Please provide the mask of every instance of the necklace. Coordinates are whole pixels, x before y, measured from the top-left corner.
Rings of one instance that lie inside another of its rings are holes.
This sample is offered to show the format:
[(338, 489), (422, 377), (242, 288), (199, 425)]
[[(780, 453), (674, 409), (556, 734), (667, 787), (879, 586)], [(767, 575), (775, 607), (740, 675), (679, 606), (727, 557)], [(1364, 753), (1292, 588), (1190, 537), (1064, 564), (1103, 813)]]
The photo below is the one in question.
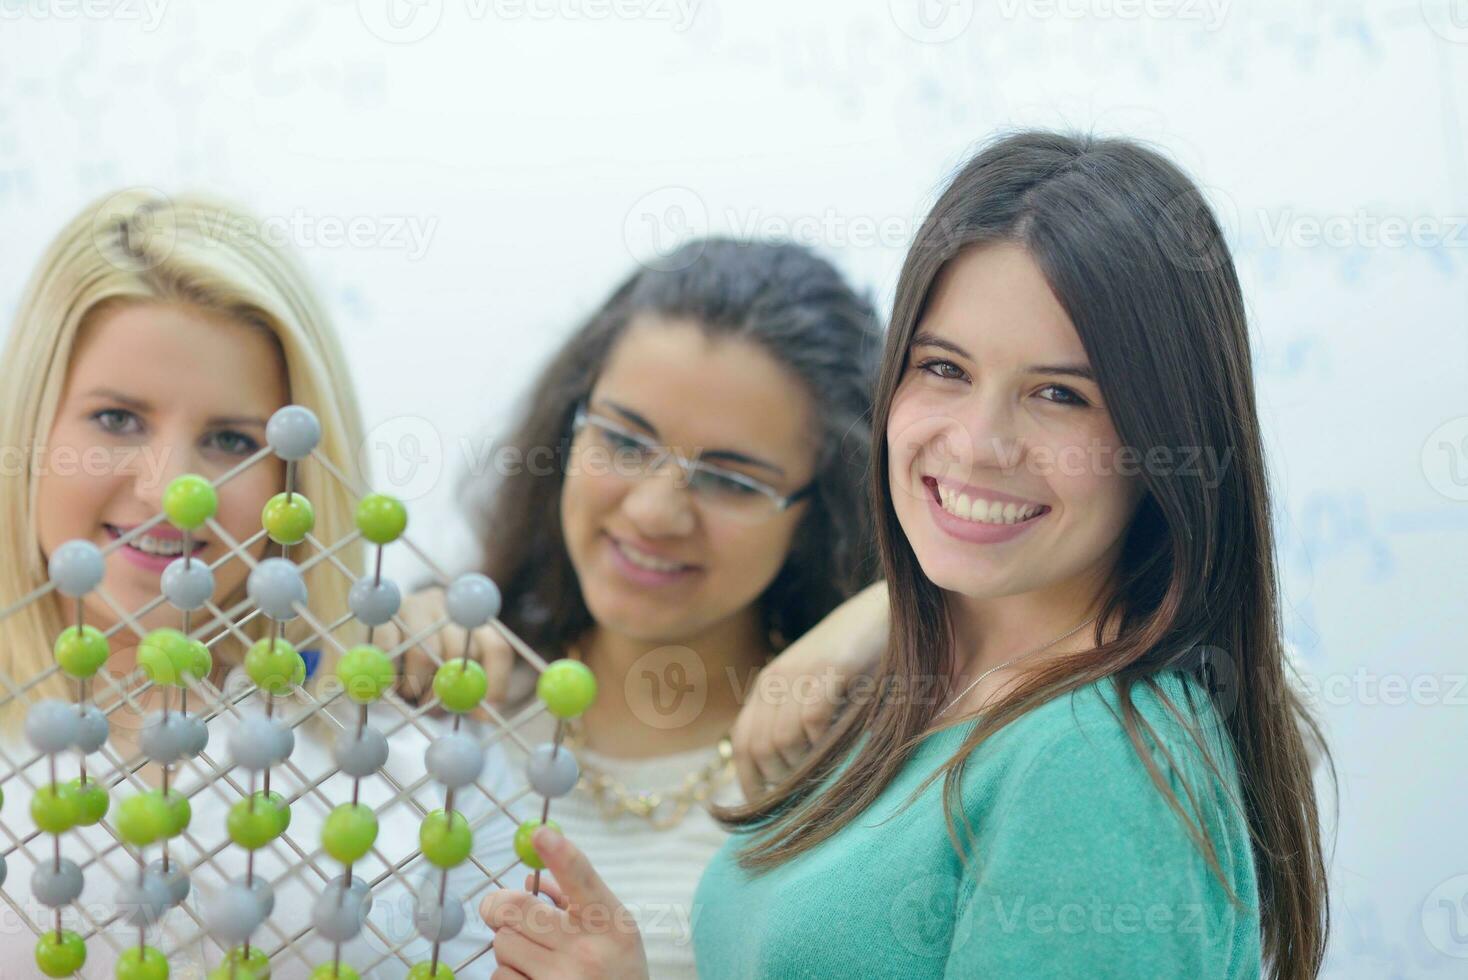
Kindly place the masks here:
[(940, 718), (987, 677), (1000, 670), (1010, 666), (1021, 660), (1044, 651), (1079, 631), (1094, 620), (1094, 616), (1062, 635), (1037, 648), (1018, 655), (1004, 662), (983, 671), (939, 712), (935, 719)]
[[(577, 759), (582, 774), (577, 786), (586, 790), (596, 802), (601, 816), (608, 821), (624, 813), (646, 819), (655, 830), (666, 830), (678, 825), (695, 805), (707, 804), (720, 786), (734, 778), (732, 741), (727, 734), (719, 739), (714, 759), (686, 775), (676, 789), (664, 792), (631, 790), (618, 780), (586, 761), (580, 754)], [(571, 749), (586, 748), (583, 718), (578, 718), (565, 723), (565, 741)], [(579, 649), (573, 645), (566, 650), (568, 658), (583, 661)]]

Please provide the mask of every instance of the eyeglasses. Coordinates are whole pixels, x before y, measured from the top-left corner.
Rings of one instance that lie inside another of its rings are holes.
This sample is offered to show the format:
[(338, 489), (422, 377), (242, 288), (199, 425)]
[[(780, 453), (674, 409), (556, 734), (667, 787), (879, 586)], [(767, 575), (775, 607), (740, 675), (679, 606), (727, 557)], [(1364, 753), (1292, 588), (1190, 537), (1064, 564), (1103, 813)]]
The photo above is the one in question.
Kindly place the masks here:
[(682, 477), (679, 486), (689, 491), (702, 507), (733, 519), (754, 522), (771, 518), (812, 493), (814, 482), (786, 496), (760, 480), (696, 459), (690, 459), (613, 420), (591, 413), (583, 402), (577, 407), (573, 424), (573, 437), (584, 437), (583, 449), (591, 451), (572, 462), (590, 473), (610, 472), (627, 479), (640, 479), (660, 471), (665, 463), (671, 461), (679, 467)]

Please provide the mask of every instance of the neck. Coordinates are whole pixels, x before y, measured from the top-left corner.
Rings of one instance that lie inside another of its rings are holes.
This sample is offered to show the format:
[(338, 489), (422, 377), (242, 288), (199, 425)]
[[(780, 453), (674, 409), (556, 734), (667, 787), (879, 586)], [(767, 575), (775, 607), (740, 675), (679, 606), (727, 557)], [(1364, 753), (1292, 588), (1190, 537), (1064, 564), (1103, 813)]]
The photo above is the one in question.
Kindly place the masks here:
[(957, 643), (956, 668), (962, 676), (971, 676), (1005, 663), (1013, 658), (1028, 659), (1040, 646), (1065, 637), (1039, 653), (1033, 654), (1037, 659), (1087, 649), (1093, 645), (1094, 623), (1064, 636), (1097, 614), (1101, 604), (1103, 576), (1084, 576), (1049, 588), (1009, 596), (976, 598), (950, 593), (949, 606)]
[(607, 755), (637, 757), (674, 753), (713, 744), (727, 732), (743, 703), (745, 691), (772, 651), (761, 629), (759, 611), (752, 606), (691, 636), (652, 640), (634, 637), (597, 625), (579, 642), (581, 657), (597, 678), (598, 696), (584, 717), (588, 745)]

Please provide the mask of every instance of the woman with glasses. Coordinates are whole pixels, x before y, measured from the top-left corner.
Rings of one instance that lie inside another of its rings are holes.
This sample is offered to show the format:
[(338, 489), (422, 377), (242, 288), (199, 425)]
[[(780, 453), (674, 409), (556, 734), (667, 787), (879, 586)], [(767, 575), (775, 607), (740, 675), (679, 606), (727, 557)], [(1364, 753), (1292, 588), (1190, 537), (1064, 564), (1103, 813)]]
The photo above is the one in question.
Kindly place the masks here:
[[(692, 896), (699, 874), (726, 836), (706, 807), (741, 802), (728, 735), (758, 671), (787, 644), (873, 578), (872, 543), (864, 479), (869, 455), (871, 394), (880, 339), (873, 311), (826, 261), (798, 246), (698, 239), (653, 269), (639, 269), (570, 337), (536, 381), (521, 418), (495, 459), (519, 461), (489, 486), (475, 486), (485, 571), (504, 592), (502, 621), (544, 658), (582, 659), (598, 679), (598, 698), (565, 736), (581, 766), (579, 786), (551, 807), (551, 819), (586, 849), (636, 917), (653, 977), (693, 977)], [(469, 636), (446, 634), (444, 646), (416, 659), (404, 686), (425, 691), (437, 656), (461, 654), (465, 641), (482, 661), (510, 716), (525, 703), (534, 670), (511, 671), (516, 659), (492, 627)], [(443, 962), (460, 963), (493, 937), (478, 919), (440, 955)], [(507, 740), (532, 746), (553, 740), (553, 719), (541, 712)], [(427, 594), (404, 610), (411, 627), (441, 618), (441, 599)], [(539, 797), (528, 797), (518, 818), (540, 817)]]

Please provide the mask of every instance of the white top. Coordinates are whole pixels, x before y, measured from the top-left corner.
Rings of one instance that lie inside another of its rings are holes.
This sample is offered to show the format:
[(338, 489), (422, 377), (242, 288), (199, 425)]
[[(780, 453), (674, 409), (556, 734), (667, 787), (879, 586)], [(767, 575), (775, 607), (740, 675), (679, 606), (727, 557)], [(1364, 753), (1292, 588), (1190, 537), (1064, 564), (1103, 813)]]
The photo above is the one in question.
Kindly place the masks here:
[[(291, 761), (300, 775), (280, 765), (272, 770), (271, 788), (290, 800), (315, 781), (322, 796), (311, 790), (291, 805), (292, 818), (285, 837), (256, 852), (254, 872), (273, 883), (276, 908), (253, 938), (269, 953), (290, 940), (290, 948), (272, 958), (272, 975), (279, 980), (308, 977), (313, 968), (332, 959), (333, 947), (310, 927), (315, 897), (344, 869), (320, 849), (320, 826), (332, 806), (351, 801), (352, 779), (339, 773), (319, 780), (334, 768), (329, 748), (336, 726), (320, 718), (298, 725)], [(246, 851), (230, 842), (224, 825), (228, 809), (249, 787), (249, 772), (236, 768), (214, 786), (206, 785), (204, 757), (178, 766), (171, 786), (189, 795), (193, 814), (187, 832), (169, 843), (171, 855), (194, 867), (214, 851), (211, 862), (193, 872), (193, 888), (183, 907), (170, 909), (148, 934), (148, 944), (169, 954), (172, 980), (203, 977), (223, 956), (218, 944), (202, 936), (203, 905), (208, 894), (229, 878), (246, 874)], [(8, 866), (0, 908), (0, 976), (39, 976), (34, 964), (35, 926), (51, 928), (55, 914), (33, 898), (29, 882), (36, 862), (52, 859), (53, 836), (43, 833), (16, 849), (17, 842), (37, 832), (29, 813), (31, 786), (11, 769), (36, 755), (27, 742), (14, 739), (1, 742), (0, 777), (5, 799), (0, 812), (0, 851)], [(342, 960), (366, 977), (402, 978), (412, 964), (430, 959), (431, 946), (415, 933), (413, 889), (441, 874), (421, 858), (374, 887), (372, 913), (360, 937), (343, 947)], [(71, 905), (63, 910), (63, 926), (84, 936), (112, 916), (120, 875), (137, 876), (137, 859), (101, 825), (71, 830), (61, 836), (61, 854), (81, 866), (85, 883), (80, 901), (91, 920)], [(443, 806), (442, 790), (426, 775), (423, 758), (429, 740), (391, 706), (376, 705), (369, 712), (369, 723), (388, 735), (389, 757), (384, 769), (428, 811)], [(379, 813), (379, 832), (372, 853), (354, 865), (353, 875), (373, 883), (395, 864), (417, 849), (422, 810), (400, 799)], [(88, 956), (80, 976), (89, 980), (111, 980), (118, 950), (138, 944), (138, 929), (117, 922), (87, 940)], [(475, 827), (476, 855), (498, 869), (513, 861), (511, 820), (499, 818)], [(524, 783), (523, 773), (510, 770), (498, 741), (491, 745), (479, 786), (505, 799)], [(359, 801), (379, 810), (398, 794), (380, 773), (362, 780)], [(223, 716), (211, 724), (211, 741), (204, 755), (223, 768), (228, 766), (227, 732), (234, 719)], [(474, 817), (488, 797), (471, 787), (458, 792), (454, 807)], [(358, 706), (340, 700), (328, 710), (345, 726), (356, 726)], [(23, 773), (36, 787), (50, 781), (47, 759), (38, 757)], [(78, 776), (78, 756), (73, 752), (58, 757), (58, 778), (64, 782)], [(109, 824), (119, 801), (139, 791), (133, 784), (112, 789)], [(276, 717), (291, 718), (303, 711), (301, 703), (277, 700)], [(418, 723), (431, 732), (448, 730), (451, 720), (423, 716)], [(474, 962), (475, 976), (494, 971), (491, 953)], [(88, 758), (90, 772), (108, 774), (100, 754)], [(468, 922), (478, 924), (477, 899), (465, 901)], [(144, 851), (149, 862), (162, 856), (161, 845)], [(442, 954), (440, 961), (457, 968), (461, 959)], [(262, 710), (253, 695), (240, 709)], [(407, 940), (399, 956), (392, 947)], [(483, 725), (465, 729), (485, 734)]]
[[(659, 831), (645, 818), (625, 813), (606, 819), (583, 782), (570, 795), (551, 801), (549, 816), (589, 858), (599, 874), (638, 922), (653, 980), (696, 978), (692, 942), (693, 892), (706, 865), (728, 836), (705, 809), (695, 805), (677, 826)], [(687, 774), (700, 770), (718, 756), (716, 746), (642, 759), (621, 759), (604, 756), (585, 748), (577, 750), (578, 759), (618, 781), (630, 791), (668, 792), (680, 788)], [(475, 915), (459, 940), (447, 945), (447, 962), (455, 965), (486, 945), (493, 933)], [(531, 746), (553, 740), (555, 719), (543, 712), (520, 727), (521, 735)], [(713, 797), (718, 804), (733, 805), (744, 801), (731, 765)], [(541, 798), (529, 793), (517, 805), (523, 819), (540, 818)], [(504, 883), (509, 887), (522, 890), (527, 869), (520, 865)], [(517, 747), (509, 750), (514, 764), (523, 768), (525, 754)]]

